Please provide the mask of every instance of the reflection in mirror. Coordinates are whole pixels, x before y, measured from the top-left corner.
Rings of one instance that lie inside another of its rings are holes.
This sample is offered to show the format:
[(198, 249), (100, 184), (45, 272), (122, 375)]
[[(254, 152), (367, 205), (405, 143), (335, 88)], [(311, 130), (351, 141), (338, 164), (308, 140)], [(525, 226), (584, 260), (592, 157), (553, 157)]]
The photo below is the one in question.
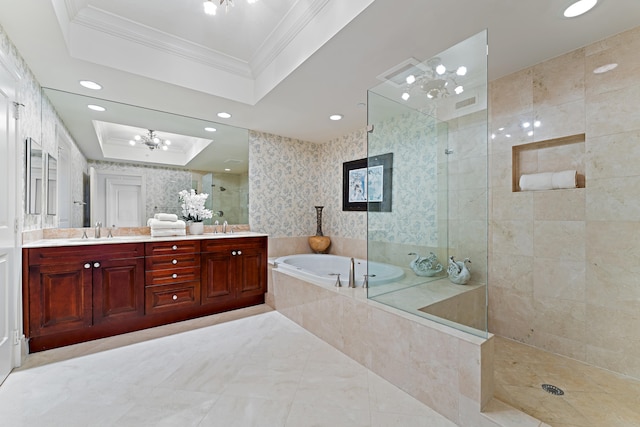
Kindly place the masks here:
[[(125, 188), (134, 187), (141, 200), (140, 210), (141, 225), (146, 225), (146, 219), (160, 212), (181, 214), (177, 193), (181, 190), (191, 188), (209, 194), (208, 207), (219, 215), (205, 222), (226, 221), (230, 224), (248, 224), (248, 130), (209, 121), (48, 88), (43, 88), (43, 93), (51, 102), (87, 161), (87, 165), (95, 171), (92, 177), (96, 180), (95, 193), (90, 191), (90, 223), (100, 222), (118, 227), (122, 212), (118, 212), (117, 194), (124, 194)], [(156, 149), (143, 138), (152, 133), (162, 141)], [(97, 112), (86, 108), (90, 104), (103, 106), (107, 111)], [(115, 182), (113, 176), (127, 177), (127, 183)], [(100, 180), (111, 182), (110, 191), (100, 184)], [(83, 209), (82, 205), (74, 203), (74, 209)]]
[(46, 168), (47, 206), (47, 215), (56, 215), (57, 211), (57, 160), (49, 153), (47, 156)]
[(31, 214), (40, 214), (42, 210), (43, 179), (44, 161), (43, 152), (41, 147), (36, 141), (31, 138), (27, 138), (26, 141), (26, 195), (25, 199), (26, 203), (26, 213)]

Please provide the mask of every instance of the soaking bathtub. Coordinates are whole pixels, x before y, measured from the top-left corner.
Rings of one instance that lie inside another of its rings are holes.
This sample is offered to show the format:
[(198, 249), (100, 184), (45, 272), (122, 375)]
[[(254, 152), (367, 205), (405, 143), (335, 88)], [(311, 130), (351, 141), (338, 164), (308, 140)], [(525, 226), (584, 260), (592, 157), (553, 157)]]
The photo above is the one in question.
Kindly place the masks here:
[[(335, 286), (337, 279), (339, 273), (341, 285), (347, 287), (349, 279), (350, 257), (322, 254), (297, 254), (277, 258), (274, 262), (274, 267), (284, 270), (307, 281), (325, 286)], [(404, 277), (404, 271), (400, 268), (392, 265), (360, 259), (354, 259), (354, 271), (355, 285), (362, 287), (365, 273), (369, 275), (368, 284), (372, 286), (394, 282)]]

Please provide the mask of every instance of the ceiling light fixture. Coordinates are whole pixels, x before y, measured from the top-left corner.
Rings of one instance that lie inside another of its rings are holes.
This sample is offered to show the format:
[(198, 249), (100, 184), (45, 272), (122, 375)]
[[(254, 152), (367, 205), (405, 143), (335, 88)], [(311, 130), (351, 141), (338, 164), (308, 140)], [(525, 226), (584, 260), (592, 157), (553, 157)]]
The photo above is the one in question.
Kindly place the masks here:
[(78, 83), (82, 86), (89, 89), (94, 90), (98, 90), (102, 89), (102, 86), (99, 84), (93, 81), (87, 80), (82, 80)]
[(217, 130), (216, 128), (212, 127), (205, 127), (204, 130), (208, 132), (216, 132)]
[[(203, 5), (205, 14), (210, 15), (216, 15), (218, 7), (225, 6), (225, 13), (228, 12), (229, 8), (235, 6), (235, 0), (204, 0)], [(254, 4), (259, 0), (247, 0), (247, 4)]]
[(136, 135), (132, 140), (128, 141), (131, 146), (135, 146), (137, 142), (141, 142), (148, 148), (151, 150), (161, 149), (165, 151), (168, 150), (168, 146), (171, 145), (171, 141), (159, 138), (153, 130), (148, 130), (148, 133), (143, 135)]
[(617, 68), (618, 64), (616, 63), (611, 63), (598, 67), (592, 71), (595, 74), (600, 74), (605, 73), (611, 71), (616, 68)]
[(106, 111), (106, 108), (103, 107), (98, 105), (90, 104), (86, 106), (88, 107), (88, 108), (94, 111), (102, 112)]
[(598, 0), (580, 0), (575, 2), (565, 9), (564, 14), (565, 17), (570, 18), (576, 17), (582, 15), (590, 10), (596, 5)]
[(342, 119), (343, 117), (343, 115), (339, 114), (334, 114), (329, 116), (330, 120), (337, 121)]
[(221, 118), (226, 119), (230, 118), (233, 116), (229, 113), (225, 112), (220, 112), (216, 114), (218, 115), (217, 116)]
[(428, 67), (423, 74), (417, 75), (412, 74), (406, 77), (406, 84), (405, 89), (401, 96), (402, 99), (406, 101), (410, 98), (412, 90), (418, 88), (430, 99), (446, 97), (450, 95), (449, 89), (453, 87), (453, 92), (458, 95), (464, 92), (464, 87), (458, 83), (458, 78), (467, 75), (467, 67), (461, 66), (454, 70), (448, 70), (437, 56), (428, 60), (426, 63)]

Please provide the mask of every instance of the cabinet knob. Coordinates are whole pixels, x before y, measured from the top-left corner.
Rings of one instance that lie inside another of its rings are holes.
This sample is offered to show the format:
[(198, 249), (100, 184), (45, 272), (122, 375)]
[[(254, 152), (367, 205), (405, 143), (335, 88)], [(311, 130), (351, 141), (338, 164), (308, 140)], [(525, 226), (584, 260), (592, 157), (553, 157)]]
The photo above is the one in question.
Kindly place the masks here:
[(236, 255), (236, 251), (232, 251), (232, 255), (235, 256)]
[(177, 295), (173, 295), (172, 298), (174, 301), (178, 299)]
[(241, 255), (242, 253), (239, 249), (237, 252), (238, 255)]
[(93, 266), (96, 268), (99, 268), (100, 267), (100, 263), (99, 262), (95, 262)]
[(172, 261), (172, 265), (173, 263), (174, 265), (178, 263), (179, 262), (175, 259), (173, 259)]
[(177, 250), (178, 249), (177, 245), (173, 245), (172, 248), (172, 250)]
[(178, 277), (178, 275), (174, 273), (172, 276), (173, 279), (174, 277), (174, 279)]
[(85, 263), (84, 266), (85, 269), (87, 269), (91, 268), (91, 264), (89, 263)]

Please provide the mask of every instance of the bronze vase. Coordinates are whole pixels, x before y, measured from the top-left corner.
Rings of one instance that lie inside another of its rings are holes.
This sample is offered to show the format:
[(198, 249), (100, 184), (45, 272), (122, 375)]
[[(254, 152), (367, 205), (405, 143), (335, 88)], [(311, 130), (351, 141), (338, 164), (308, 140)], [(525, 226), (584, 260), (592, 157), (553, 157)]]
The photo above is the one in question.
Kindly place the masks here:
[(331, 241), (329, 237), (323, 235), (322, 228), (322, 212), (323, 206), (315, 206), (316, 211), (317, 223), (316, 235), (308, 237), (308, 241), (311, 248), (315, 253), (326, 253), (330, 245)]

